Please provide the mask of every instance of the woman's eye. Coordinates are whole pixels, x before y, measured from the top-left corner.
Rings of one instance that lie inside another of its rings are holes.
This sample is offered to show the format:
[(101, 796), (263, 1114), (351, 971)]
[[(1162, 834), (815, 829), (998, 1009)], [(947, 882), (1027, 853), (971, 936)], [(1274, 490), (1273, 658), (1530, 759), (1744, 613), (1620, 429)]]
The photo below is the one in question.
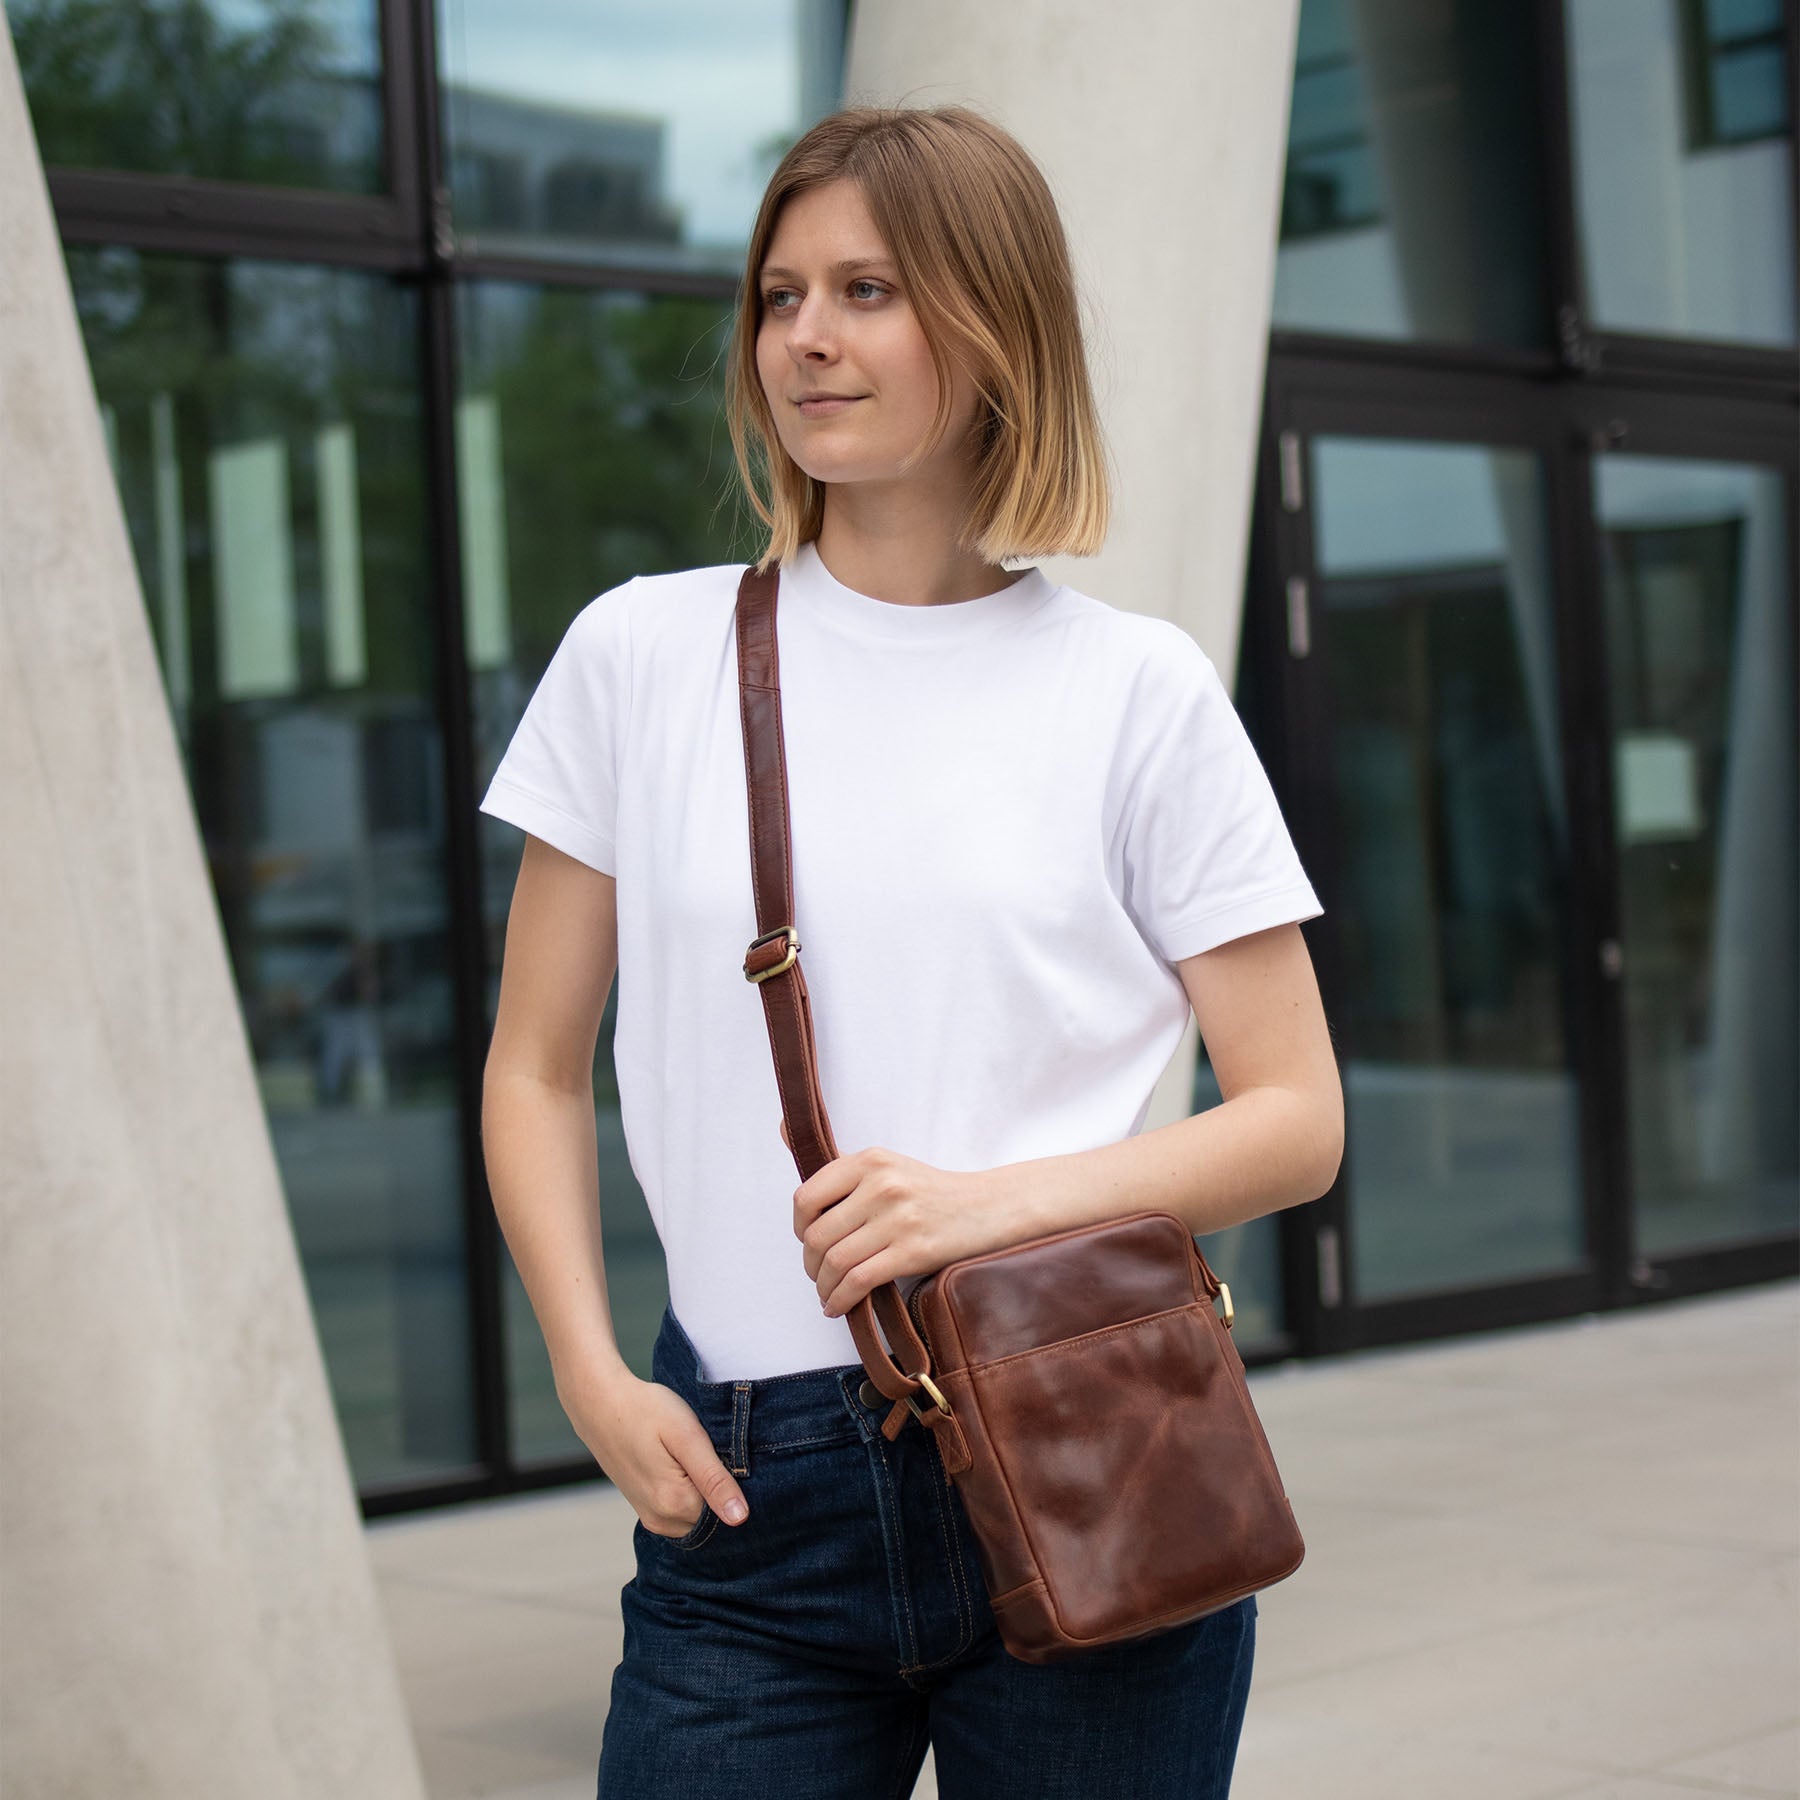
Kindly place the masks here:
[[(791, 309), (782, 304), (783, 296), (794, 294), (795, 290), (783, 287), (769, 290), (764, 295), (765, 306), (769, 311), (779, 312)], [(861, 289), (870, 290), (873, 297), (881, 297), (887, 290), (878, 282), (864, 278), (850, 282), (850, 291), (854, 293)]]

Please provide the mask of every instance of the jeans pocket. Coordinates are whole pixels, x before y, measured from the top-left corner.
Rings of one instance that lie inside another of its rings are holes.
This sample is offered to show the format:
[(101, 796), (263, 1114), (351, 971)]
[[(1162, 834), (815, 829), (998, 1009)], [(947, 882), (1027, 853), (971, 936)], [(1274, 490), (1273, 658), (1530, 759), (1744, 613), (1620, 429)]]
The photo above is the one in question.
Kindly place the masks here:
[(681, 1536), (666, 1540), (674, 1550), (685, 1550), (696, 1546), (710, 1537), (721, 1521), (708, 1502), (703, 1501), (701, 1514), (689, 1531)]
[(633, 1533), (634, 1542), (641, 1548), (644, 1544), (652, 1544), (679, 1551), (695, 1547), (705, 1542), (713, 1533), (720, 1521), (709, 1505), (703, 1501), (702, 1512), (692, 1527), (684, 1534), (671, 1534), (653, 1531), (639, 1519), (634, 1522)]

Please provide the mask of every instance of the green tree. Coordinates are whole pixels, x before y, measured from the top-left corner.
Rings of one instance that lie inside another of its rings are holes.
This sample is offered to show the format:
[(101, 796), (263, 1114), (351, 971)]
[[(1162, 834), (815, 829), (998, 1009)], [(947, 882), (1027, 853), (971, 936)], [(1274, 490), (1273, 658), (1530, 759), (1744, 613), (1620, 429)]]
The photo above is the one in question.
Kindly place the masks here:
[(234, 28), (221, 21), (207, 0), (13, 0), (7, 10), (43, 161), (51, 165), (226, 178), (275, 185), (345, 186), (370, 192), (381, 180), (377, 101), (372, 78), (345, 75), (338, 67), (341, 46), (310, 0), (265, 0), (263, 21), (255, 27)]

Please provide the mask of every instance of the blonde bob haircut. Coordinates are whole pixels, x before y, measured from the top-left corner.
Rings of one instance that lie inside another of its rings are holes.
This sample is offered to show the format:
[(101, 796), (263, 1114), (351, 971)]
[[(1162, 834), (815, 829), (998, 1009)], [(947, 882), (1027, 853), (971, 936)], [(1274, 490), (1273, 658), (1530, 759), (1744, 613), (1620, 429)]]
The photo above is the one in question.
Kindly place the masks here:
[(1092, 556), (1103, 546), (1112, 507), (1105, 448), (1093, 399), (1066, 239), (1052, 194), (1038, 166), (1015, 137), (966, 105), (926, 108), (850, 107), (819, 120), (788, 150), (769, 182), (751, 233), (728, 358), (726, 410), (741, 485), (769, 537), (756, 568), (790, 563), (801, 545), (817, 537), (823, 518), (824, 486), (797, 465), (782, 446), (757, 370), (756, 345), (763, 315), (760, 273), (784, 203), (794, 195), (844, 178), (857, 183), (928, 344), (940, 391), (935, 421), (908, 464), (933, 452), (949, 427), (952, 364), (965, 366), (983, 405), (974, 428), (975, 464), (959, 546), (991, 562), (1056, 554)]

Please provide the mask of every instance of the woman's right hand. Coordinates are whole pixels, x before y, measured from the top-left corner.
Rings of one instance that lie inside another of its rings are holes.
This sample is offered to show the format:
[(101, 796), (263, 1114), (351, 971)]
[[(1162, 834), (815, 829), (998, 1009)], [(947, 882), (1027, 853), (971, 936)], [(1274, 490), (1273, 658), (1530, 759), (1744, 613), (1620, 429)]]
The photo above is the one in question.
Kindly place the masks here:
[(684, 1399), (668, 1387), (621, 1368), (603, 1387), (563, 1397), (564, 1408), (575, 1430), (617, 1488), (624, 1493), (647, 1531), (660, 1536), (683, 1537), (699, 1522), (703, 1502), (728, 1524), (741, 1523), (748, 1510), (741, 1488), (721, 1460), (704, 1426)]

